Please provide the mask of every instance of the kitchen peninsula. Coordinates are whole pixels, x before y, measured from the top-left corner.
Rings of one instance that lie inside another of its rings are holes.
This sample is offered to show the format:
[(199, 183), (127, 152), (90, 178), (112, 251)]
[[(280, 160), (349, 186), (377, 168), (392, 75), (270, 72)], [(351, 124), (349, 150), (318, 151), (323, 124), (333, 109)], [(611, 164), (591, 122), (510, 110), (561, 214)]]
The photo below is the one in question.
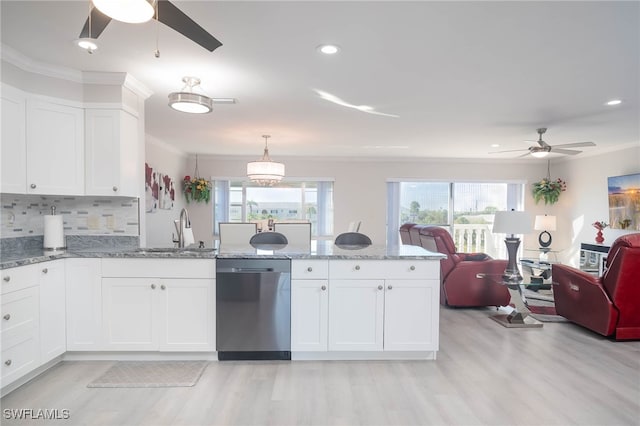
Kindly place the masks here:
[[(23, 321), (11, 332), (3, 333), (3, 386), (13, 387), (63, 359), (116, 359), (120, 356), (162, 360), (166, 356), (190, 359), (216, 359), (215, 260), (233, 258), (254, 259), (289, 259), (291, 263), (291, 356), (293, 360), (314, 359), (435, 359), (438, 348), (440, 261), (444, 256), (415, 246), (381, 247), (371, 246), (357, 250), (341, 249), (329, 242), (319, 242), (308, 252), (289, 250), (266, 251), (249, 248), (219, 251), (191, 249), (113, 249), (73, 251), (51, 256), (33, 252), (27, 257), (16, 256), (2, 259), (2, 316), (14, 309), (23, 311), (32, 326), (25, 328)], [(65, 305), (64, 315), (54, 315)], [(11, 341), (4, 342), (5, 336), (13, 337)], [(6, 320), (7, 331), (12, 327)]]

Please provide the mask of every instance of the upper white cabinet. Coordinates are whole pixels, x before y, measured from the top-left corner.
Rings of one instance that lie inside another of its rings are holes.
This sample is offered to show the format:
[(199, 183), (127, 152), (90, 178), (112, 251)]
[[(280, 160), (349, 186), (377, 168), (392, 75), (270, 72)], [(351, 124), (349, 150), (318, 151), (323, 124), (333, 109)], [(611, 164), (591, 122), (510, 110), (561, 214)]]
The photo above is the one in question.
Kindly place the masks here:
[(36, 194), (67, 195), (84, 195), (84, 109), (35, 99), (28, 99), (26, 111), (26, 147), (27, 193)]
[(86, 195), (113, 196), (127, 196), (136, 197), (140, 194), (138, 188), (140, 180), (138, 177), (140, 169), (138, 135), (138, 121), (136, 117), (120, 109), (87, 109), (85, 113), (85, 147), (86, 151), (85, 160), (85, 171)]
[(2, 85), (1, 98), (1, 124), (1, 192), (6, 193), (26, 193), (26, 156), (25, 97), (24, 93), (9, 86)]

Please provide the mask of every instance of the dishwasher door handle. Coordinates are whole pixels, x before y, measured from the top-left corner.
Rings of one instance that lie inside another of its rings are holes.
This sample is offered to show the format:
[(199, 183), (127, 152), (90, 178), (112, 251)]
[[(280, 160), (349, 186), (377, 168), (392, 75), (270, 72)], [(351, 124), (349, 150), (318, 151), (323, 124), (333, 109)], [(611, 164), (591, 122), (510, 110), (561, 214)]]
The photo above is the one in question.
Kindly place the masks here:
[(231, 268), (231, 273), (259, 273), (270, 272), (274, 272), (274, 268)]

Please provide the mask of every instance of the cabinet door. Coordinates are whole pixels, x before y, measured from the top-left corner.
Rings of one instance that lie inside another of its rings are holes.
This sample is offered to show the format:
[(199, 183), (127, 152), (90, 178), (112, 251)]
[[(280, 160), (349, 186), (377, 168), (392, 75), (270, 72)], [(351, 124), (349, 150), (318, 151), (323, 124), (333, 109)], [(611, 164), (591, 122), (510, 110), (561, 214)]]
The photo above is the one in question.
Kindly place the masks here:
[(35, 194), (78, 195), (84, 195), (84, 113), (83, 109), (36, 100), (27, 100), (26, 133), (27, 145), (27, 193)]
[(83, 258), (65, 259), (66, 303), (66, 310), (67, 316), (66, 329), (67, 351), (88, 351), (101, 350), (103, 345), (102, 332), (102, 300), (100, 259)]
[(85, 166), (86, 195), (99, 195), (138, 196), (138, 188), (140, 180), (138, 176), (141, 168), (138, 162), (139, 143), (137, 121), (135, 117), (121, 110), (113, 109), (88, 109), (85, 113), (85, 147), (86, 151)]
[(62, 354), (66, 351), (65, 298), (65, 276), (64, 259), (40, 264), (40, 342), (41, 346), (40, 355), (40, 359), (41, 365)]
[(331, 280), (330, 284), (329, 305), (329, 350), (340, 351), (378, 351), (383, 349), (384, 280)]
[(157, 329), (158, 319), (157, 299), (160, 291), (160, 280), (144, 278), (102, 278), (103, 326), (105, 342), (105, 348), (109, 350), (158, 350), (158, 333)]
[(1, 193), (20, 193), (24, 194), (26, 191), (26, 160), (25, 97), (22, 91), (2, 85), (1, 109)]
[(214, 351), (215, 315), (214, 309), (215, 280), (207, 279), (163, 279), (160, 284), (159, 299), (160, 306), (159, 347), (160, 351)]
[(327, 351), (328, 347), (328, 284), (328, 280), (292, 280), (291, 307), (291, 351)]
[(385, 280), (384, 320), (384, 350), (438, 350), (439, 320), (439, 282), (435, 280)]

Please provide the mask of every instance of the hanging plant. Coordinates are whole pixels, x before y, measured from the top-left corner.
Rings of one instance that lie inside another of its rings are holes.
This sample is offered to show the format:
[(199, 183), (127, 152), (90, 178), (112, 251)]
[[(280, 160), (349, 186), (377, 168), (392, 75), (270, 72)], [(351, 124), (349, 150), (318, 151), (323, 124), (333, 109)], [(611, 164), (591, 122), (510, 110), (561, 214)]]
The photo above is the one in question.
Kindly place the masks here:
[(539, 181), (532, 184), (532, 194), (537, 205), (538, 201), (544, 200), (545, 204), (553, 204), (557, 202), (561, 192), (566, 191), (566, 182), (559, 178), (551, 181), (549, 167), (549, 161), (548, 166), (547, 177)]
[(183, 193), (188, 204), (192, 200), (196, 202), (209, 202), (211, 197), (211, 190), (212, 186), (211, 181), (201, 177), (199, 177), (198, 166), (198, 160), (196, 155), (196, 161), (194, 175), (193, 177), (188, 175), (183, 178)]

